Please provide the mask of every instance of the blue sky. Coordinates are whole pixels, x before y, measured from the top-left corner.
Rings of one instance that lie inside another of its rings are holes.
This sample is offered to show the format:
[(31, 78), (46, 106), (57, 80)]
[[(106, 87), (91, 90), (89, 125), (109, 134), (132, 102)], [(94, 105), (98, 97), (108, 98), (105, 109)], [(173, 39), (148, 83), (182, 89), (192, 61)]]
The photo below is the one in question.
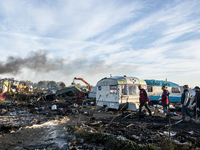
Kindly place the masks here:
[(91, 84), (95, 85), (98, 80), (111, 74), (114, 76), (124, 75), (131, 76), (135, 76), (142, 79), (156, 79), (163, 80), (167, 79), (181, 85), (188, 84), (191, 86), (200, 85), (200, 4), (200, 0), (145, 0), (141, 1), (131, 0), (54, 0), (0, 0), (0, 52), (3, 54), (1, 59), (2, 63), (6, 60), (8, 56), (25, 57), (32, 51), (47, 50), (49, 60), (59, 59), (63, 58), (65, 66), (63, 69), (54, 70), (46, 73), (39, 73), (27, 68), (22, 68), (22, 72), (16, 75), (8, 74), (2, 74), (1, 77), (15, 77), (16, 79), (31, 80), (35, 82), (42, 80), (48, 80), (63, 81), (69, 85), (74, 77), (82, 77)]

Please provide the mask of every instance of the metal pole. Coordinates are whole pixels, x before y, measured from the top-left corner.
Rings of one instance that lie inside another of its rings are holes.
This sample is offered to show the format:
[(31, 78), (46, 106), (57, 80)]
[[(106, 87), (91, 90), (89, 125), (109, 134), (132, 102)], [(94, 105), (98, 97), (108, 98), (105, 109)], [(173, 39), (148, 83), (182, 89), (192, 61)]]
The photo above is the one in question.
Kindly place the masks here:
[(51, 114), (52, 117), (54, 117), (52, 112), (49, 107), (49, 106), (44, 99), (42, 95), (42, 100), (45, 102), (46, 106)]
[(9, 124), (10, 122), (10, 117), (8, 112), (8, 108), (7, 107), (6, 102), (4, 102), (6, 107), (7, 114), (9, 119)]
[[(118, 115), (118, 114), (115, 116), (114, 117), (109, 123), (109, 124), (106, 125), (107, 128), (114, 120)], [(126, 105), (127, 104), (128, 104), (127, 102), (125, 105), (124, 103), (124, 106), (119, 110), (121, 111)], [(103, 130), (101, 130), (102, 133), (105, 129), (104, 127)]]
[(99, 102), (101, 95), (100, 95), (97, 102), (96, 101), (95, 108), (92, 114), (94, 114), (94, 113), (96, 109), (98, 101)]
[(78, 124), (80, 122), (81, 114), (81, 113), (83, 109), (83, 104), (85, 100), (83, 100), (81, 110), (79, 117)]
[[(169, 135), (169, 140), (171, 143), (171, 130), (170, 132), (171, 128), (171, 116), (169, 107), (170, 105), (170, 101), (168, 104), (168, 112), (169, 116), (168, 114), (169, 118), (169, 129), (168, 127)], [(168, 102), (169, 100), (169, 93), (168, 95)]]
[(3, 94), (3, 89), (4, 79), (1, 79), (1, 84), (2, 92)]
[[(118, 114), (110, 121), (110, 123), (106, 126), (109, 126), (117, 116)], [(119, 110), (121, 111), (128, 103), (124, 104), (124, 106)]]

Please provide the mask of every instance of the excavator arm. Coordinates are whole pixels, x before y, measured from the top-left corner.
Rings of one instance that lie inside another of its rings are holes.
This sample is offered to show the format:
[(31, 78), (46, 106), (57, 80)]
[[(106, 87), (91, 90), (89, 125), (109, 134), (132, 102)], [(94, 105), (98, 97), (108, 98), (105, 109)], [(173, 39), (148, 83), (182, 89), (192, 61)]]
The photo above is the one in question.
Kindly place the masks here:
[[(90, 91), (91, 89), (92, 88), (90, 84), (86, 82), (83, 78), (76, 78), (75, 76), (74, 80), (80, 80), (86, 84), (87, 85), (88, 85)], [(74, 84), (74, 81), (73, 82)]]

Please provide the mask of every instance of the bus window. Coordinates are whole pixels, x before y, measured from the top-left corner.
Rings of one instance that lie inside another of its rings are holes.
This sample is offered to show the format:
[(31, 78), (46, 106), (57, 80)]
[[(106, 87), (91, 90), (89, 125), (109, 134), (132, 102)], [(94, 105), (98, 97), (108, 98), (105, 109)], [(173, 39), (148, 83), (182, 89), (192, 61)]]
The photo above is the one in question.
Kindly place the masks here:
[(172, 93), (180, 93), (180, 91), (179, 87), (172, 87)]
[(151, 86), (147, 86), (147, 92), (153, 92), (153, 87)]

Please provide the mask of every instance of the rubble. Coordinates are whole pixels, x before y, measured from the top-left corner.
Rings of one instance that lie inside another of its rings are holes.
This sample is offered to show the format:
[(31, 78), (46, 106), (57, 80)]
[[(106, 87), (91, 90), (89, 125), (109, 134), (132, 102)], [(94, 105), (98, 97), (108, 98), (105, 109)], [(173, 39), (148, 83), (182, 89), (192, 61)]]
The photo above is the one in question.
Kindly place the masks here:
[[(159, 107), (158, 110), (155, 109), (155, 114), (153, 118), (144, 115), (144, 119), (138, 121), (137, 116), (137, 112), (133, 113), (125, 114), (121, 115), (117, 115), (113, 121), (112, 122), (113, 118), (99, 118), (94, 121), (95, 120), (90, 120), (84, 123), (87, 125), (92, 128), (103, 133), (110, 133), (117, 136), (126, 138), (139, 144), (142, 144), (155, 143), (159, 145), (161, 144), (161, 137), (168, 137), (169, 135), (168, 128), (167, 123), (168, 125), (168, 121), (163, 114), (159, 112)], [(191, 143), (196, 143), (196, 145), (200, 146), (200, 140), (196, 139), (200, 136), (200, 131), (199, 124), (192, 123), (188, 121), (184, 122), (180, 122), (176, 119), (172, 115), (171, 122), (172, 123), (171, 130), (173, 130), (170, 135), (173, 140), (177, 140), (180, 136), (181, 134), (181, 139), (187, 142), (187, 144), (193, 142)], [(180, 133), (182, 133), (186, 131), (188, 136), (184, 136)]]
[[(20, 100), (21, 101), (15, 100), (16, 101), (11, 100), (7, 100), (3, 102), (5, 103), (0, 103), (0, 131), (2, 134), (9, 133), (11, 129), (17, 130), (21, 127), (30, 126), (34, 124), (39, 124), (48, 121), (48, 120), (57, 119), (60, 117), (69, 116), (73, 115), (80, 111), (81, 110), (79, 110), (82, 104), (83, 100), (78, 99), (74, 99), (74, 97), (69, 98), (69, 96), (65, 97), (66, 95), (46, 94), (39, 93), (37, 94), (33, 94), (29, 95), (26, 99), (26, 101)], [(87, 101), (87, 106), (90, 106), (95, 104), (95, 100), (94, 100), (89, 99), (84, 101), (85, 106)], [(88, 115), (88, 112), (83, 114)], [(72, 106), (77, 106), (75, 107)]]
[[(80, 125), (81, 128), (87, 127), (91, 132), (97, 132), (113, 135), (118, 139), (126, 141), (127, 140), (133, 141), (139, 145), (144, 145), (152, 143), (156, 144), (157, 146), (161, 146), (161, 138), (168, 138), (169, 134), (168, 128), (169, 126), (169, 120), (166, 118), (161, 105), (155, 105), (151, 106), (152, 113), (154, 111), (153, 117), (149, 117), (147, 111), (143, 111), (142, 119), (138, 121), (138, 112), (122, 111), (112, 111), (108, 110), (106, 113), (103, 109), (96, 109), (96, 99), (75, 98), (73, 95), (71, 97), (64, 92), (60, 94), (45, 94), (29, 95), (26, 101), (11, 100), (7, 100), (3, 103), (0, 104), (0, 129), (1, 135), (11, 134), (15, 134), (27, 129), (34, 129), (43, 126), (50, 130), (50, 129), (58, 125), (56, 122), (62, 118), (72, 116), (70, 117), (77, 118), (73, 125)], [(171, 116), (171, 137), (173, 142), (179, 145), (186, 145), (191, 143), (197, 147), (200, 147), (200, 131), (199, 124), (193, 123), (189, 121), (179, 122), (181, 113), (181, 110), (179, 106), (170, 106)], [(55, 143), (52, 143), (57, 135), (53, 131), (53, 129), (50, 131), (53, 136), (43, 140), (49, 144), (24, 145), (24, 140), (18, 140), (18, 143), (24, 146), (15, 146), (15, 149), (32, 149), (36, 148), (51, 149), (71, 149), (92, 148), (88, 145), (84, 145), (85, 143), (73, 135), (68, 135), (63, 141), (64, 145), (60, 146)], [(104, 147), (95, 147), (99, 149)], [(105, 115), (101, 116), (104, 112)]]

